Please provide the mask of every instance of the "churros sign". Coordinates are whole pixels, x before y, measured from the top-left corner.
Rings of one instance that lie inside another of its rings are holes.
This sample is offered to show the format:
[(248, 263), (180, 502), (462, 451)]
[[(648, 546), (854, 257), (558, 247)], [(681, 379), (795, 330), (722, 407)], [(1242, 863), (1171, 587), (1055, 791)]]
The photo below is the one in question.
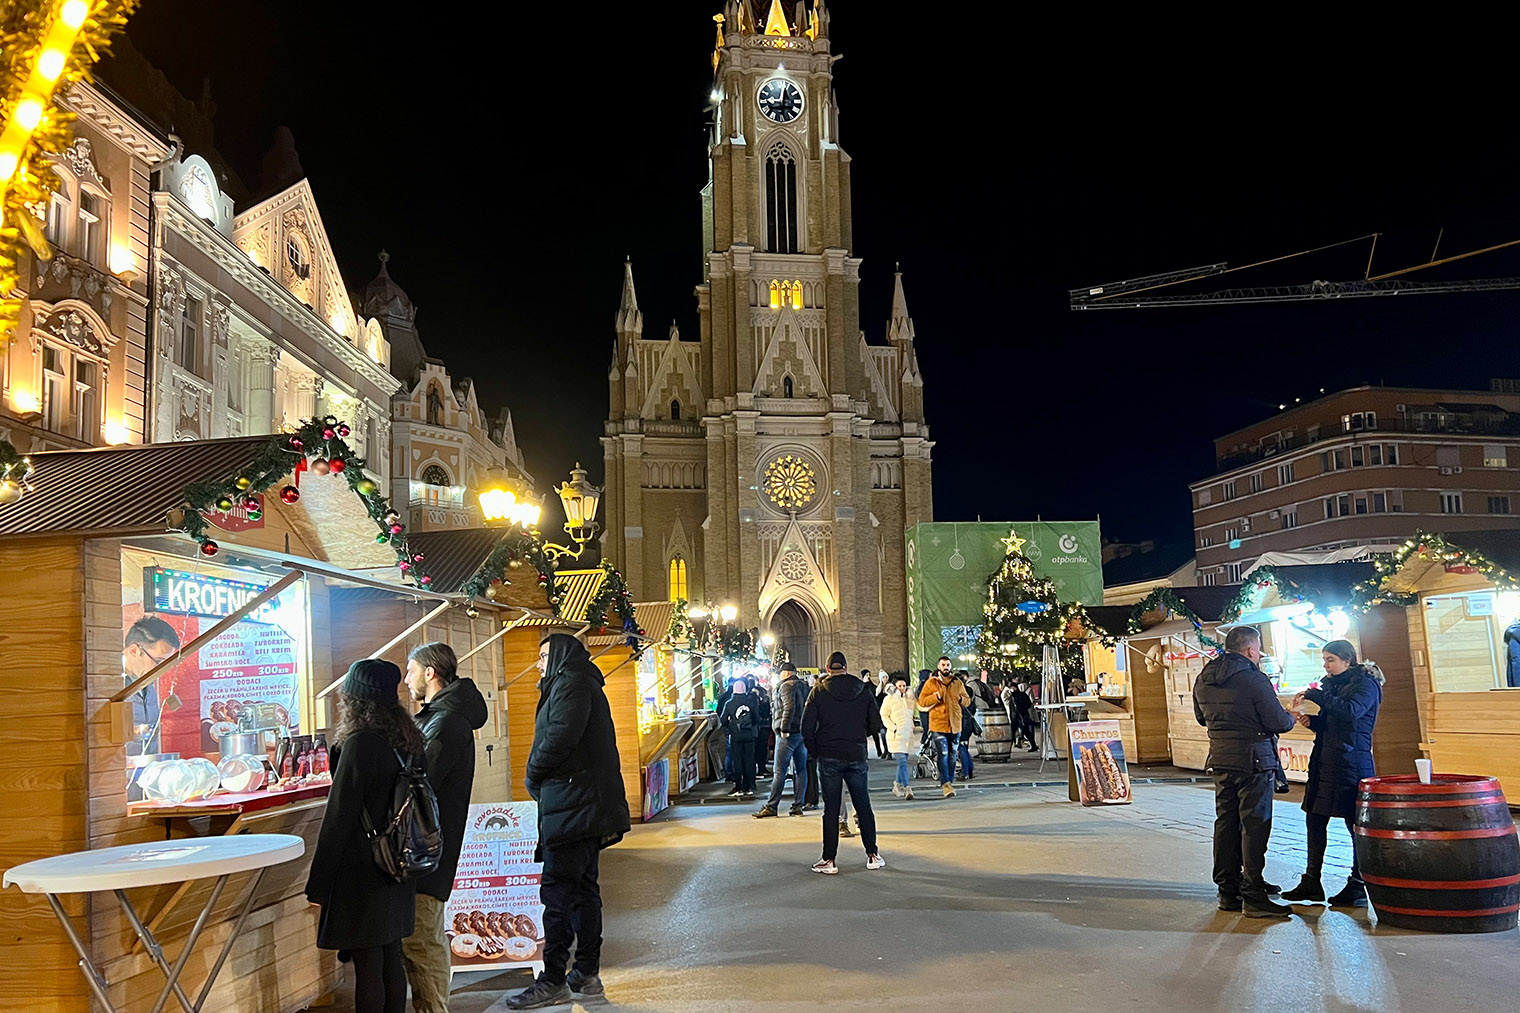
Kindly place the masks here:
[(1070, 723), (1068, 727), (1071, 767), (1077, 787), (1078, 799), (1084, 806), (1126, 804), (1132, 803), (1131, 787), (1119, 724), (1116, 720)]

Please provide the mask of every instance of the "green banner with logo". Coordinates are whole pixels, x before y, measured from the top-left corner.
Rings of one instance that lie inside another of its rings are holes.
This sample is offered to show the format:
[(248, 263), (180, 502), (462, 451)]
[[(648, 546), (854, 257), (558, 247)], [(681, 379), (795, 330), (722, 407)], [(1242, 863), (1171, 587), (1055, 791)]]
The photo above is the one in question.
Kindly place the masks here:
[(989, 576), (999, 569), (1007, 551), (1007, 538), (1023, 539), (1020, 549), (1031, 561), (1037, 574), (1054, 582), (1059, 599), (1093, 605), (1103, 604), (1101, 537), (1098, 521), (1016, 521), (1012, 522), (937, 522), (916, 524), (906, 532), (906, 568), (910, 661), (913, 671), (932, 667), (941, 654), (950, 656), (957, 667), (964, 667), (961, 655), (973, 653), (982, 620)]

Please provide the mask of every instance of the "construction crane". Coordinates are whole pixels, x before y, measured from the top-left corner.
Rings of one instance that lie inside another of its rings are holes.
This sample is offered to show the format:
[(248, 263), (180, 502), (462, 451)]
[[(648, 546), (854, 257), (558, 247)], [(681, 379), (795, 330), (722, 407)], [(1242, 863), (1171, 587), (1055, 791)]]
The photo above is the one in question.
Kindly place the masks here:
[[(1520, 289), (1520, 278), (1494, 278), (1436, 282), (1411, 281), (1405, 277), (1411, 273), (1520, 244), (1520, 239), (1436, 260), (1434, 250), (1429, 262), (1373, 276), (1370, 269), (1380, 233), (1376, 233), (1235, 267), (1222, 262), (1115, 282), (1068, 290), (1071, 310), (1138, 308), (1310, 301), (1372, 297), (1376, 296), (1482, 292)], [(1194, 294), (1155, 294), (1159, 290), (1190, 282), (1222, 276), (1371, 239), (1367, 268), (1362, 279), (1343, 281), (1312, 281), (1306, 284), (1229, 288)]]

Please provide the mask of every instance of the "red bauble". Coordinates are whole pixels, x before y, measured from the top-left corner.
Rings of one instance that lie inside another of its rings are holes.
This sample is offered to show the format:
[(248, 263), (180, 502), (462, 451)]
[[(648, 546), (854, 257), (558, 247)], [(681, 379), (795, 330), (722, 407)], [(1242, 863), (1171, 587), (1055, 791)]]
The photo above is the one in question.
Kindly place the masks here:
[(541, 584), (547, 583), (548, 579), (548, 574), (541, 571), (538, 575), (538, 579)]
[(413, 557), (413, 562), (422, 562), (424, 559), (424, 554), (420, 553), (416, 553)]
[(200, 551), (207, 556), (213, 556), (217, 554), (219, 550), (218, 544), (212, 540), (208, 540), (200, 544)]
[(432, 578), (427, 575), (423, 575), (420, 582), (424, 585), (427, 585), (431, 583)]
[(411, 564), (407, 560), (402, 560), (398, 562), (398, 566), (402, 571), (406, 571), (411, 568)]
[(252, 511), (257, 511), (261, 509), (261, 501), (255, 496), (249, 495), (242, 500), (242, 505), (245, 510)]
[(331, 468), (330, 461), (319, 457), (312, 460), (309, 466), (310, 471), (319, 476), (328, 474)]
[(280, 497), (283, 502), (287, 504), (295, 504), (300, 498), (300, 492), (296, 487), (287, 485), (282, 488), (280, 492)]
[(334, 429), (330, 428), (324, 428), (323, 433), (323, 438), (330, 440), (334, 438), (336, 434)]
[(328, 462), (331, 473), (340, 474), (345, 470), (346, 464), (340, 459), (332, 459)]
[(296, 450), (302, 449), (304, 445), (302, 440), (297, 437), (293, 436), (289, 440), (289, 445)]
[(349, 426), (345, 424), (341, 424), (337, 428), (338, 435), (346, 438), (351, 434), (351, 430)]
[(391, 525), (390, 530), (393, 535), (398, 535), (402, 533), (404, 529), (402, 525), (398, 523)]

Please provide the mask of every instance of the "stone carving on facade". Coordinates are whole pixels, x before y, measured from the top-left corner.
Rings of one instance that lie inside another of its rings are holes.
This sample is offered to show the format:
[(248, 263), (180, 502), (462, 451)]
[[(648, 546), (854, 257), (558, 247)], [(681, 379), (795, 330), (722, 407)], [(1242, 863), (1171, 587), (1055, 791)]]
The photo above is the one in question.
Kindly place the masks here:
[(89, 321), (84, 315), (74, 310), (65, 310), (52, 315), (40, 328), (45, 333), (96, 356), (104, 357), (107, 353), (107, 343), (103, 341)]
[(806, 555), (798, 550), (794, 549), (783, 553), (778, 571), (784, 580), (791, 582), (805, 581), (809, 576), (810, 570)]
[(228, 344), (230, 328), (230, 311), (228, 306), (220, 303), (214, 303), (209, 314), (212, 340), (216, 346), (226, 348)]
[(79, 179), (92, 182), (109, 192), (109, 184), (99, 173), (93, 161), (93, 153), (91, 141), (87, 137), (79, 136), (71, 146), (62, 153), (61, 158)]

